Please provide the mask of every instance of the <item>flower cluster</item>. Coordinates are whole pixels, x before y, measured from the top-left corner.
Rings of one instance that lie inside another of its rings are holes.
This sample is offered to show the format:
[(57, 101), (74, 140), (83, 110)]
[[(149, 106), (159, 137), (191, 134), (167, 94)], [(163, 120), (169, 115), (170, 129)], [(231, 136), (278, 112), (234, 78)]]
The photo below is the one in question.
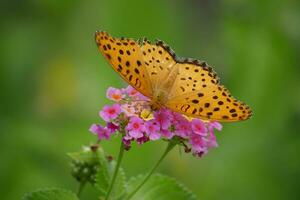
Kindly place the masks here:
[(176, 142), (180, 145), (184, 146), (186, 152), (191, 152), (197, 156), (201, 156), (207, 153), (209, 149), (217, 147), (216, 136), (215, 138), (214, 129), (221, 130), (223, 126), (217, 122), (206, 122), (196, 118), (191, 119), (182, 114), (174, 112), (166, 108), (161, 108), (158, 110), (151, 110), (150, 99), (149, 99), (130, 86), (124, 89), (108, 88), (107, 93), (107, 98), (115, 102), (113, 105), (105, 105), (99, 113), (100, 117), (106, 122), (106, 127), (99, 124), (92, 124), (89, 130), (94, 134), (97, 135), (99, 140), (106, 140), (110, 139), (110, 136), (118, 132), (121, 133), (123, 143), (126, 149), (129, 149), (134, 141), (140, 144), (150, 141), (154, 141), (160, 139), (177, 141)]

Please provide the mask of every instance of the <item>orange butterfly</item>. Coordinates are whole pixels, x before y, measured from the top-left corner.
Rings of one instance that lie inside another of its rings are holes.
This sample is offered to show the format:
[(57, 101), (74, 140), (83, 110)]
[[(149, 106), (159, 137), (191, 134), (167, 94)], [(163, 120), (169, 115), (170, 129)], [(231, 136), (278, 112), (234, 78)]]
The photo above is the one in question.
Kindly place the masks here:
[(245, 120), (251, 117), (252, 112), (248, 106), (232, 97), (229, 92), (220, 82), (216, 73), (204, 62), (189, 58), (178, 58), (170, 47), (161, 41), (157, 41), (154, 45), (145, 39), (138, 42), (132, 39), (124, 38), (115, 38), (103, 31), (97, 31), (95, 34), (95, 40), (100, 51), (108, 61), (116, 72), (129, 84), (141, 93), (151, 99), (151, 103), (157, 107), (166, 107), (172, 110), (183, 114), (189, 117), (228, 122)]

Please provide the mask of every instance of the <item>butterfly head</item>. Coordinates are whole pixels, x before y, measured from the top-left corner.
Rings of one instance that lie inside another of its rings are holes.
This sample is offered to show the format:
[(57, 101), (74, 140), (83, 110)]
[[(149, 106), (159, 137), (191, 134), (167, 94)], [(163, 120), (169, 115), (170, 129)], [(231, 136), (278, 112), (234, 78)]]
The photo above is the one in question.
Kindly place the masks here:
[(162, 90), (156, 90), (158, 91), (154, 92), (153, 98), (151, 99), (150, 104), (151, 110), (155, 111), (160, 109), (160, 108), (164, 107), (166, 100), (167, 102), (167, 97), (166, 93)]

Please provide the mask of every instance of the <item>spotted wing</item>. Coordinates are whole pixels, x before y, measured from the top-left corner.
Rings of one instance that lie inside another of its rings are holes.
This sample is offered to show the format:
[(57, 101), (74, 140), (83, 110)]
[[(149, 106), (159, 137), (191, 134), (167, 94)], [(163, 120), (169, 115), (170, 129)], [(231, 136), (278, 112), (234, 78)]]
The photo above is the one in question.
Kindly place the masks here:
[(100, 51), (111, 65), (113, 68), (125, 81), (147, 97), (152, 97), (152, 88), (150, 80), (147, 72), (145, 67), (145, 63), (143, 60), (141, 48), (137, 42), (131, 39), (127, 39), (121, 38), (122, 39), (112, 37), (108, 33), (103, 31), (95, 32), (95, 39), (98, 47)]
[(144, 39), (141, 45), (142, 54), (150, 80), (153, 90), (153, 91), (157, 91), (161, 86), (162, 88), (163, 81), (167, 79), (173, 67), (176, 63), (176, 61), (174, 60), (169, 52), (165, 50), (162, 41), (159, 41), (155, 44), (151, 44), (148, 40)]
[(171, 68), (178, 69), (178, 73), (168, 94), (168, 99), (165, 106), (174, 111), (179, 112), (191, 117), (204, 119), (205, 120), (228, 121), (238, 121), (245, 120), (251, 117), (252, 112), (247, 105), (235, 99), (223, 85), (221, 85), (217, 74), (204, 62), (192, 59), (179, 59), (168, 46), (164, 44), (165, 45), (159, 45), (165, 49), (176, 63)]

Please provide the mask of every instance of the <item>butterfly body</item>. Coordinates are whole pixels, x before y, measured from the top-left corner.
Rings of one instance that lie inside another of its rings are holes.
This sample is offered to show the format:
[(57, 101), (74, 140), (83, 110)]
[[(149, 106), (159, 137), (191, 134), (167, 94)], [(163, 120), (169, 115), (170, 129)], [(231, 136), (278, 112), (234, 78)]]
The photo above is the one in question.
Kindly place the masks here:
[(169, 99), (169, 93), (171, 90), (178, 73), (178, 68), (174, 67), (169, 73), (165, 80), (163, 80), (161, 84), (157, 86), (158, 87), (154, 90), (153, 91), (153, 97), (154, 102), (157, 102), (158, 104), (165, 105)]
[(100, 31), (95, 34), (96, 43), (100, 51), (118, 74), (129, 84), (141, 93), (151, 99), (151, 106), (155, 109), (166, 107), (176, 112), (179, 112), (190, 117), (199, 118), (206, 120), (226, 121), (225, 122), (246, 120), (251, 117), (252, 112), (248, 106), (232, 97), (228, 90), (221, 84), (217, 75), (206, 63), (198, 60), (187, 58), (178, 58), (172, 49), (163, 42), (159, 41), (154, 44), (145, 39), (138, 42), (132, 39), (124, 38), (115, 38), (111, 36), (106, 32)]

